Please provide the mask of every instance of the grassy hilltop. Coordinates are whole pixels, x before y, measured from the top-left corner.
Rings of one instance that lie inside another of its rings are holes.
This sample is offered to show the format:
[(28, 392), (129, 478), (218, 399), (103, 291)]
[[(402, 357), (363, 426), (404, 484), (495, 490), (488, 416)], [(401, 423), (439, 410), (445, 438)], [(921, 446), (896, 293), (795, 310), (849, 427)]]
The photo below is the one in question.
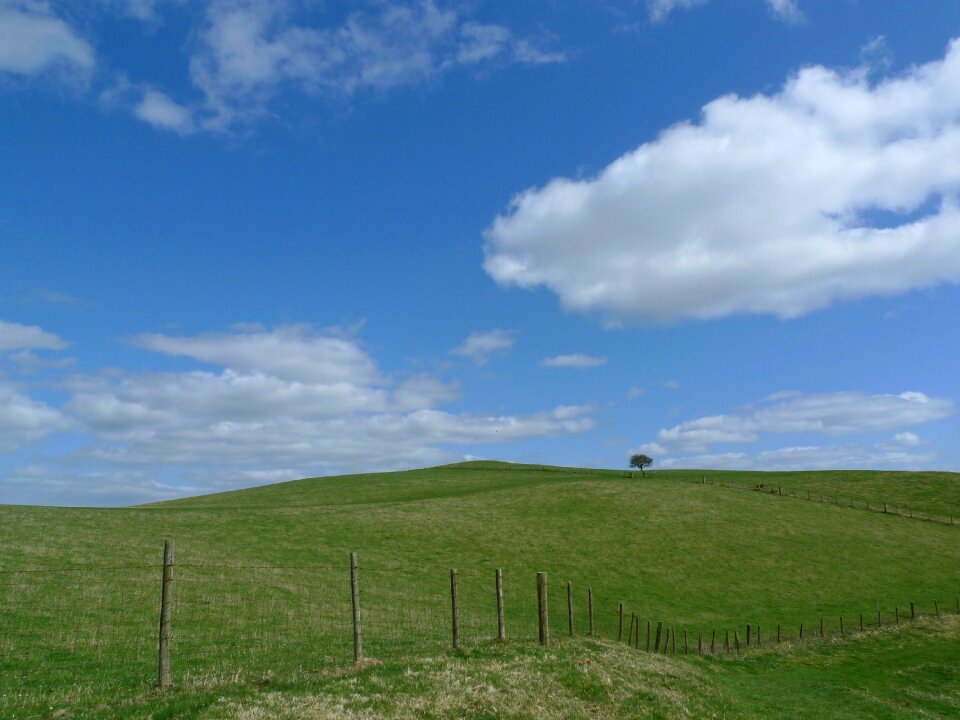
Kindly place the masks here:
[[(794, 717), (951, 717), (960, 714), (960, 627), (955, 617), (931, 618), (935, 606), (954, 610), (960, 587), (960, 527), (700, 483), (700, 476), (899, 504), (941, 516), (960, 515), (960, 475), (941, 473), (766, 473), (660, 472), (645, 479), (616, 471), (474, 463), (413, 471), (305, 480), (136, 508), (87, 509), (0, 506), (0, 716), (152, 717), (635, 717), (639, 716)], [(693, 649), (698, 633), (762, 627), (764, 648), (717, 658), (647, 655), (616, 643), (619, 602), (641, 619), (687, 632)], [(164, 536), (176, 541), (173, 669), (178, 687), (160, 696), (154, 690), (160, 553)], [(359, 551), (366, 652), (383, 664), (352, 668), (348, 556)], [(785, 638), (817, 632), (821, 616), (828, 634), (836, 632), (840, 616), (854, 629), (863, 613), (869, 632), (850, 638), (772, 649), (778, 622)], [(554, 647), (536, 647), (535, 572), (548, 571)], [(450, 651), (449, 569), (458, 568), (464, 650)], [(497, 632), (492, 573), (503, 567), (508, 643), (491, 642)], [(566, 581), (574, 584), (577, 638), (566, 638)], [(594, 589), (598, 639), (586, 639), (586, 587)], [(912, 601), (924, 618), (894, 627), (895, 611), (907, 616)], [(871, 631), (879, 611), (885, 627)]]

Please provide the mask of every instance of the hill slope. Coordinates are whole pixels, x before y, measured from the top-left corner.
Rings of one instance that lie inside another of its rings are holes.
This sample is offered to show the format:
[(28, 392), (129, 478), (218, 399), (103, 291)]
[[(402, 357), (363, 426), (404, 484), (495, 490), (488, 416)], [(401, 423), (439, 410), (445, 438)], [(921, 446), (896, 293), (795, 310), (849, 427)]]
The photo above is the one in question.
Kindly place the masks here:
[[(578, 633), (586, 631), (586, 586), (593, 587), (597, 631), (607, 638), (617, 637), (620, 601), (645, 624), (660, 621), (690, 636), (760, 625), (769, 641), (779, 622), (785, 638), (818, 626), (822, 616), (829, 634), (844, 615), (849, 629), (863, 613), (869, 626), (879, 611), (886, 624), (915, 601), (921, 613), (952, 606), (960, 588), (960, 528), (700, 484), (699, 474), (663, 473), (644, 479), (621, 472), (481, 464), (396, 473), (307, 480), (138, 508), (104, 510), (0, 507), (1, 581), (0, 690), (8, 699), (15, 686), (76, 705), (127, 689), (148, 687), (154, 672), (160, 548), (164, 537), (173, 537), (177, 545), (174, 666), (179, 683), (198, 686), (235, 679), (302, 678), (352, 660), (347, 552), (358, 549), (367, 655), (390, 661), (449, 653), (449, 568), (457, 567), (465, 647), (481, 648), (496, 634), (493, 568), (504, 568), (507, 637), (526, 643), (536, 638), (535, 572), (548, 571), (551, 585), (550, 616), (555, 635), (566, 633), (566, 581), (573, 582)], [(929, 485), (940, 484), (944, 504), (956, 501), (956, 475), (924, 478)], [(906, 486), (890, 476), (855, 480), (894, 489)], [(842, 474), (804, 479), (844, 490)]]

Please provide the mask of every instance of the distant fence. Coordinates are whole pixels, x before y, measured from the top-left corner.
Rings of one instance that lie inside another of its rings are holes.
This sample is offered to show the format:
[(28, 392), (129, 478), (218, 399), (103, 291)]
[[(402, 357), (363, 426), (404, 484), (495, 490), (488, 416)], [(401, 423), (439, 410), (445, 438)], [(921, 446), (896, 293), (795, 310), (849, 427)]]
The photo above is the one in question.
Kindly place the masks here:
[(719, 481), (704, 475), (701, 479), (701, 484), (739, 490), (758, 492), (781, 497), (786, 497), (891, 515), (912, 519), (960, 527), (960, 522), (953, 514), (937, 514), (924, 511), (915, 511), (910, 505), (898, 504), (891, 502), (849, 497), (832, 493), (825, 493), (818, 490), (799, 490), (772, 483), (762, 483), (739, 481)]
[[(724, 488), (759, 492), (817, 502), (826, 503), (884, 514), (960, 527), (960, 514), (936, 513), (916, 509), (909, 504), (822, 492), (818, 490), (799, 490), (771, 482), (720, 480), (710, 476), (701, 475), (700, 483)], [(561, 474), (632, 478), (642, 477), (689, 483), (695, 483), (696, 471), (680, 471), (690, 477), (671, 475), (660, 476), (655, 468), (646, 468), (642, 471), (598, 468), (585, 468), (532, 464), (504, 464), (480, 461), (472, 461), (436, 467), (419, 469), (440, 471), (450, 469), (480, 471), (501, 471), (524, 472), (548, 471)]]
[(815, 617), (814, 625), (736, 623), (701, 629), (643, 617), (627, 603), (578, 579), (550, 582), (546, 572), (516, 577), (499, 568), (439, 570), (420, 566), (362, 565), (356, 552), (342, 565), (209, 565), (175, 562), (173, 542), (167, 541), (162, 565), (78, 566), (0, 571), (0, 712), (46, 698), (75, 701), (150, 685), (191, 685), (295, 677), (351, 662), (412, 658), (487, 643), (507, 641), (548, 645), (576, 635), (625, 642), (636, 650), (679, 655), (719, 655), (782, 643), (829, 638), (945, 612), (960, 612), (960, 596), (946, 607), (937, 601), (846, 617)]

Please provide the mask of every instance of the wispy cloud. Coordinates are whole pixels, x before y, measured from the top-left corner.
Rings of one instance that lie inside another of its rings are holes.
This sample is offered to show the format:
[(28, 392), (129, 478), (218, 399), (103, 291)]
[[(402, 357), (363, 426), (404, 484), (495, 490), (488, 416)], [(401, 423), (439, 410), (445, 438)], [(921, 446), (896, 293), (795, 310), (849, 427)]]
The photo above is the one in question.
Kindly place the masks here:
[(38, 441), (55, 432), (69, 428), (70, 422), (60, 411), (43, 402), (33, 399), (9, 384), (0, 381), (0, 452), (9, 452)]
[[(647, 5), (651, 20), (655, 23), (664, 21), (673, 11), (688, 9), (707, 4), (710, 0), (647, 0)], [(804, 17), (796, 0), (762, 0), (777, 18), (790, 23), (798, 23), (803, 21)]]
[(934, 456), (869, 445), (810, 445), (785, 447), (754, 453), (736, 452), (716, 453), (666, 458), (660, 465), (665, 468), (686, 468), (760, 470), (791, 470), (904, 468), (915, 469), (925, 467), (935, 460)]
[(498, 329), (488, 331), (471, 333), (463, 343), (451, 351), (452, 354), (469, 358), (478, 366), (486, 365), (492, 356), (498, 355), (502, 356), (508, 353), (514, 344), (513, 336), (509, 332)]
[(196, 131), (196, 126), (191, 109), (177, 103), (164, 93), (148, 88), (133, 108), (134, 114), (140, 119), (149, 124), (164, 130), (169, 130), (181, 134), (186, 134)]
[(796, 0), (765, 0), (776, 16), (785, 21), (791, 23), (799, 23), (803, 21), (804, 17)]
[(4, 72), (22, 76), (32, 76), (51, 71), (87, 74), (95, 64), (95, 49), (63, 20), (55, 16), (47, 3), (27, 0), (3, 0), (0, 4), (0, 73)]
[(540, 364), (544, 367), (557, 368), (563, 368), (586, 369), (601, 366), (607, 364), (607, 359), (603, 357), (592, 356), (578, 353), (574, 354), (560, 355), (543, 359)]
[(36, 326), (24, 325), (0, 320), (0, 351), (23, 350), (63, 350), (67, 345), (66, 341), (54, 334), (46, 331)]
[(516, 64), (539, 65), (566, 61), (566, 53), (554, 49), (551, 38), (518, 36), (510, 27), (474, 21), (460, 5), (440, 6), (433, 0), (386, 0), (359, 6), (338, 23), (306, 2), (264, 0), (213, 0), (207, 7), (204, 25), (197, 33), (198, 41), (190, 62), (190, 78), (202, 99), (184, 104), (148, 88), (136, 106), (137, 115), (155, 126), (183, 133), (197, 129), (223, 131), (269, 116), (271, 104), (279, 94), (292, 91), (310, 97), (342, 101), (363, 93), (375, 93), (426, 83), (455, 70)]
[[(770, 399), (743, 413), (702, 417), (660, 430), (655, 441), (663, 448), (676, 448), (702, 451), (714, 445), (756, 443), (764, 434), (807, 433), (817, 435), (836, 436), (904, 428), (944, 418), (954, 414), (955, 406), (951, 399), (931, 397), (919, 392), (906, 392), (898, 394), (870, 395), (857, 392), (840, 392), (820, 395), (789, 394)], [(905, 433), (901, 435), (906, 439), (913, 433)]]

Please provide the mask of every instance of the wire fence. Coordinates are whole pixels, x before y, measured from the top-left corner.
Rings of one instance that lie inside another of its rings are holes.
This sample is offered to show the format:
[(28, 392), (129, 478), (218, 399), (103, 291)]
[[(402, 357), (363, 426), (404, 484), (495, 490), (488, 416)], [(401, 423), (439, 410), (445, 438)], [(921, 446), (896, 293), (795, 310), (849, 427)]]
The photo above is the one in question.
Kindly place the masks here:
[[(85, 566), (0, 571), (0, 717), (17, 717), (18, 709), (51, 703), (103, 700), (157, 685), (161, 606), (161, 566), (149, 564), (113, 567)], [(255, 682), (271, 678), (293, 679), (350, 663), (355, 654), (351, 585), (348, 565), (172, 564), (169, 648), (173, 683), (182, 686), (212, 686), (232, 682)], [(460, 647), (469, 648), (497, 642), (500, 611), (509, 642), (534, 644), (541, 635), (538, 586), (532, 573), (503, 570), (502, 611), (496, 596), (496, 568), (457, 568), (457, 604), (454, 610), (449, 570), (373, 563), (358, 565), (360, 614), (365, 657), (386, 660), (429, 657), (449, 651), (453, 643), (453, 615), (457, 615)], [(640, 616), (633, 606), (587, 578), (552, 578), (544, 601), (552, 643), (571, 635), (596, 637), (625, 642), (640, 650), (681, 654), (737, 652), (761, 644), (823, 638), (942, 612), (960, 612), (960, 602), (887, 610), (842, 620), (817, 618), (805, 627), (750, 626), (740, 623), (713, 628), (678, 625)]]
[(799, 490), (778, 484), (723, 480), (719, 480), (702, 475), (700, 483), (722, 488), (763, 493), (780, 497), (785, 497), (884, 514), (894, 515), (899, 517), (960, 527), (960, 519), (949, 513), (937, 513), (915, 510), (911, 505), (884, 500), (879, 501), (861, 497), (855, 497), (823, 492), (819, 490)]
[(815, 502), (826, 503), (878, 513), (960, 527), (960, 517), (950, 512), (932, 512), (926, 509), (918, 509), (906, 502), (828, 493), (819, 489), (803, 490), (788, 487), (772, 482), (745, 481), (732, 479), (718, 479), (707, 475), (699, 476), (696, 471), (669, 471), (675, 474), (661, 475), (656, 469), (630, 470), (557, 466), (536, 464), (513, 464), (496, 462), (472, 461), (443, 466), (439, 468), (416, 468), (420, 470), (449, 470), (487, 472), (493, 470), (505, 472), (528, 473), (540, 471), (563, 475), (586, 475), (614, 478), (618, 477), (627, 478), (665, 479), (672, 481), (703, 484), (732, 489), (761, 492)]

